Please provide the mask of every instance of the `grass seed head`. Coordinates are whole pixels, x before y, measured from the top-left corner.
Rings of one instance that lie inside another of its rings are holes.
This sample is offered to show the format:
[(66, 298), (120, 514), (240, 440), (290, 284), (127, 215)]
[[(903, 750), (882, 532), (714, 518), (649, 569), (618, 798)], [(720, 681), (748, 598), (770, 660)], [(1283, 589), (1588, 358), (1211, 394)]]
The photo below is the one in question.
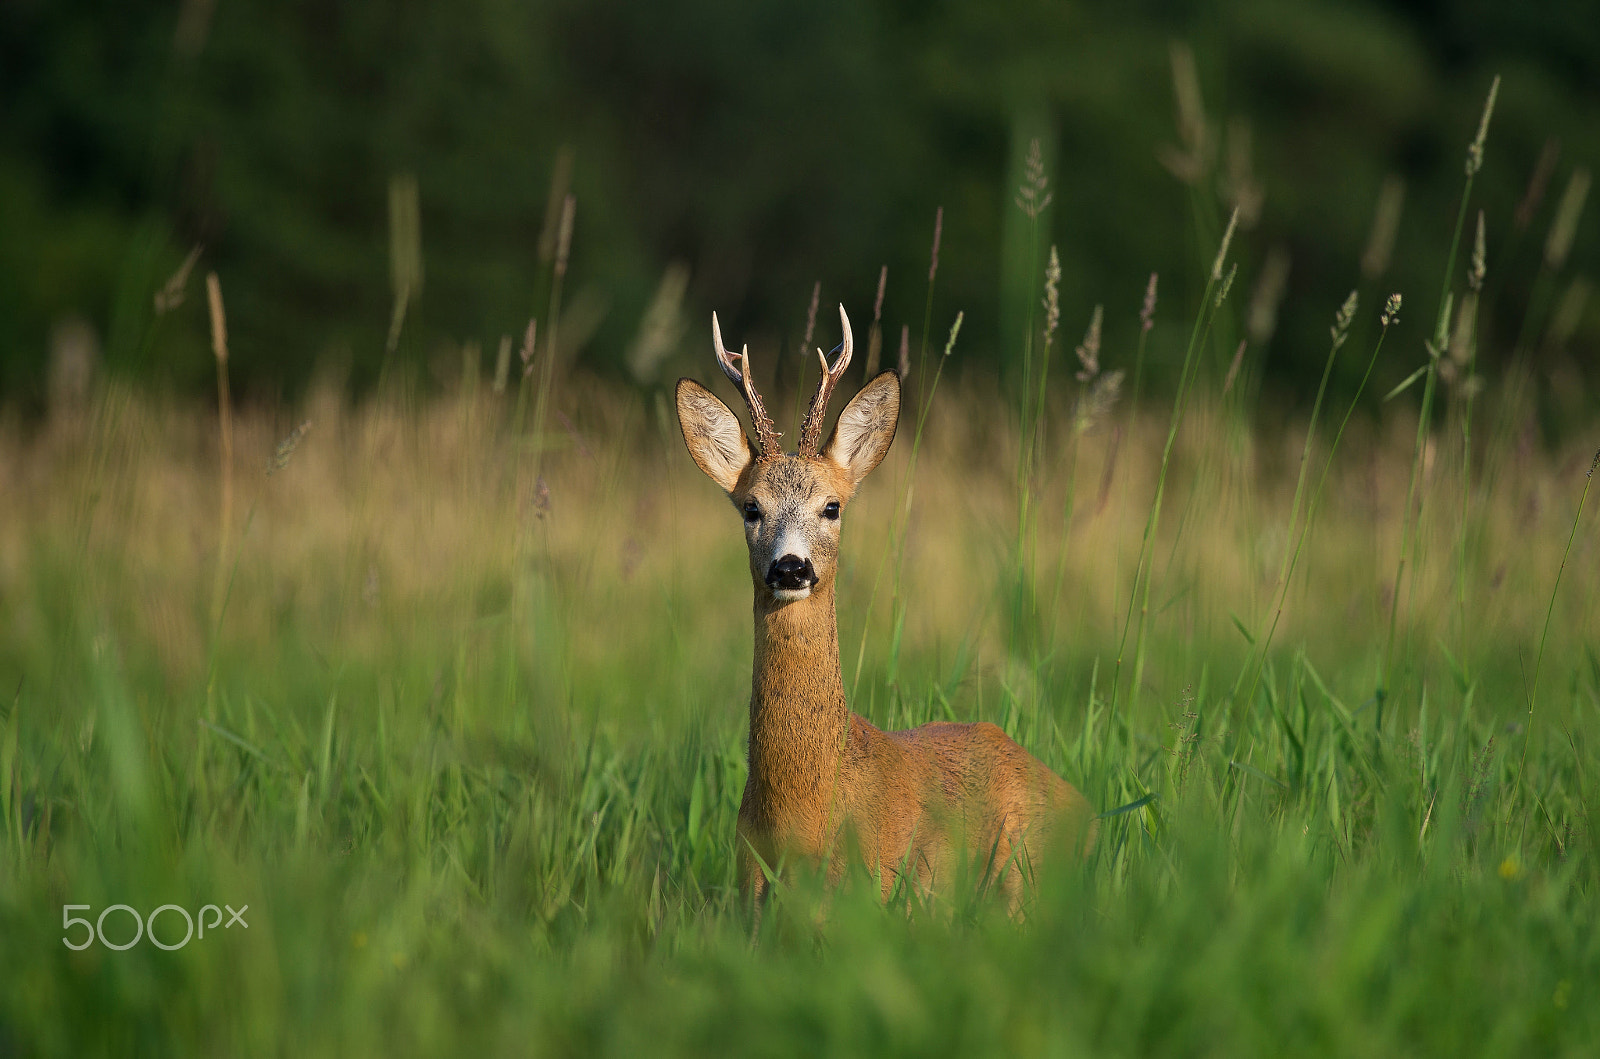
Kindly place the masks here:
[(1161, 162), (1182, 182), (1192, 185), (1198, 183), (1210, 164), (1211, 144), (1193, 49), (1186, 42), (1174, 41), (1169, 48), (1180, 148), (1163, 147), (1159, 153)]
[(1075, 428), (1079, 433), (1087, 432), (1110, 415), (1117, 403), (1125, 373), (1121, 369), (1100, 375), (1093, 380), (1086, 393), (1080, 397), (1076, 405)]
[(188, 280), (201, 254), (201, 247), (197, 244), (191, 250), (179, 267), (158, 292), (154, 295), (154, 309), (157, 315), (162, 315), (181, 306), (185, 298)]
[(523, 342), (519, 350), (519, 358), (522, 364), (522, 374), (524, 378), (530, 377), (533, 371), (537, 332), (537, 319), (531, 317), (524, 334)]
[(1263, 184), (1254, 176), (1251, 160), (1252, 132), (1250, 122), (1243, 118), (1235, 118), (1229, 121), (1227, 130), (1228, 164), (1224, 187), (1225, 200), (1241, 212), (1241, 223), (1247, 230), (1253, 228), (1260, 216), (1265, 194)]
[(1215, 298), (1214, 307), (1219, 308), (1227, 298), (1237, 272), (1237, 263), (1230, 266), (1219, 287)]
[(554, 259), (558, 243), (561, 212), (570, 188), (574, 161), (574, 149), (568, 145), (563, 145), (557, 152), (552, 168), (549, 190), (538, 246), (538, 253), (541, 261), (548, 264)]
[(1048, 191), (1048, 179), (1045, 173), (1040, 139), (1035, 137), (1031, 139), (1024, 165), (1024, 177), (1015, 200), (1017, 205), (1030, 220), (1037, 221), (1038, 217), (1051, 204), (1052, 196)]
[(1239, 218), (1239, 211), (1237, 207), (1231, 213), (1229, 222), (1224, 233), (1213, 265), (1212, 274), (1213, 281), (1220, 281), (1223, 277), (1223, 267)]
[(1247, 347), (1247, 340), (1241, 339), (1238, 343), (1226, 375), (1222, 392), (1224, 396), (1230, 393), (1242, 365), (1242, 359)]
[(1398, 323), (1398, 316), (1402, 303), (1402, 296), (1399, 292), (1390, 294), (1380, 317), (1380, 324), (1386, 328), (1393, 323)]
[(1457, 311), (1455, 324), (1452, 330), (1447, 357), (1442, 359), (1439, 366), (1440, 377), (1447, 385), (1460, 388), (1464, 395), (1473, 395), (1482, 387), (1482, 381), (1471, 372), (1473, 350), (1475, 346), (1475, 328), (1478, 296), (1476, 291), (1471, 291), (1462, 300)]
[(1061, 275), (1060, 263), (1056, 246), (1052, 244), (1045, 272), (1045, 296), (1042, 302), (1046, 315), (1044, 331), (1044, 338), (1046, 349), (1050, 347), (1060, 319), (1059, 286)]
[(1559, 271), (1564, 265), (1571, 248), (1591, 182), (1591, 172), (1585, 168), (1578, 168), (1572, 173), (1560, 203), (1546, 243), (1545, 261), (1550, 271)]
[(307, 419), (294, 428), (276, 447), (267, 464), (266, 474), (270, 476), (285, 469), (296, 451), (308, 433), (311, 427), (311, 421)]
[(1482, 114), (1476, 136), (1469, 146), (1465, 168), (1466, 175), (1470, 178), (1481, 168), (1485, 143), (1500, 84), (1500, 78), (1497, 74), (1492, 81)]
[(1437, 361), (1446, 350), (1450, 337), (1450, 321), (1453, 315), (1454, 301), (1453, 291), (1446, 294), (1437, 320), (1433, 338), (1425, 343), (1425, 347), (1431, 359)]
[(1347, 340), (1348, 331), (1357, 310), (1359, 301), (1358, 292), (1352, 289), (1336, 315), (1335, 323), (1331, 329), (1332, 342), (1334, 349), (1339, 348)]
[(1099, 358), (1102, 338), (1103, 306), (1095, 305), (1082, 345), (1076, 347), (1075, 354), (1081, 366), (1076, 376), (1079, 382), (1091, 382), (1100, 372)]
[[(952, 325), (942, 356), (949, 357), (953, 351), (964, 319), (964, 311), (959, 311)], [(903, 332), (902, 353), (905, 359), (909, 360), (909, 351), (908, 332)]]
[(555, 275), (562, 278), (566, 273), (569, 261), (575, 218), (575, 197), (570, 193), (565, 196), (563, 201), (555, 265)]
[(1470, 260), (1468, 276), (1469, 287), (1475, 292), (1481, 291), (1486, 272), (1486, 236), (1484, 211), (1480, 209), (1478, 213), (1473, 253)]
[(1149, 278), (1140, 314), (1141, 328), (1141, 333), (1148, 333), (1153, 327), (1153, 317), (1157, 301), (1158, 273), (1152, 272)]

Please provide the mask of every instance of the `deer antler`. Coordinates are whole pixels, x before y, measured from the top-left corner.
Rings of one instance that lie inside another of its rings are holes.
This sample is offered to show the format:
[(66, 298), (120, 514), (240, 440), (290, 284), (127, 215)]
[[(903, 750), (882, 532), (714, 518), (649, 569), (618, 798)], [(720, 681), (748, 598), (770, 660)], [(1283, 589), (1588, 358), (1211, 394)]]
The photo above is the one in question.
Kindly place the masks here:
[(748, 345), (744, 345), (740, 353), (734, 354), (724, 346), (717, 316), (713, 311), (712, 325), (716, 360), (725, 374), (740, 390), (746, 401), (759, 446), (758, 459), (765, 460), (782, 456), (779, 440), (780, 435), (765, 410), (749, 370)]
[(843, 337), (838, 356), (832, 368), (829, 367), (827, 357), (819, 347), (817, 351), (822, 369), (817, 391), (813, 399), (802, 428), (799, 451), (801, 455), (817, 456), (829, 401), (832, 393), (850, 363), (853, 350), (853, 338), (850, 323), (842, 303), (840, 313)]

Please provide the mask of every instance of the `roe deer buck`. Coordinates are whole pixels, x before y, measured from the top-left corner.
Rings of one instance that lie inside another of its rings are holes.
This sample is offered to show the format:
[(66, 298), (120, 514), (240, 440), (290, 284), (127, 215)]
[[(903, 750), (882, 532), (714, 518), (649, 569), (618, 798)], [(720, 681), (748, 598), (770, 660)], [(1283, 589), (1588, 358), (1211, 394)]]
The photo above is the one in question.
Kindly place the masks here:
[(891, 447), (899, 414), (901, 381), (893, 370), (876, 375), (845, 407), (827, 444), (819, 446), (829, 397), (850, 362), (853, 344), (849, 320), (841, 304), (842, 344), (832, 368), (819, 348), (823, 371), (794, 454), (784, 454), (752, 379), (747, 345), (738, 355), (725, 349), (715, 313), (712, 322), (716, 359), (747, 403), (760, 448), (753, 450), (735, 414), (706, 388), (685, 377), (676, 386), (676, 409), (693, 460), (726, 493), (743, 518), (754, 591), (754, 649), (747, 778), (738, 818), (739, 870), (743, 890), (757, 907), (768, 883), (761, 865), (776, 866), (780, 854), (801, 855), (839, 877), (846, 835), (880, 877), (885, 898), (902, 871), (926, 894), (962, 853), (976, 857), (985, 885), (997, 884), (1014, 910), (1021, 896), (1023, 874), (1048, 841), (1087, 851), (1097, 825), (1088, 800), (991, 723), (933, 723), (905, 731), (883, 732), (849, 709), (842, 684), (835, 607), (835, 579), (842, 510)]

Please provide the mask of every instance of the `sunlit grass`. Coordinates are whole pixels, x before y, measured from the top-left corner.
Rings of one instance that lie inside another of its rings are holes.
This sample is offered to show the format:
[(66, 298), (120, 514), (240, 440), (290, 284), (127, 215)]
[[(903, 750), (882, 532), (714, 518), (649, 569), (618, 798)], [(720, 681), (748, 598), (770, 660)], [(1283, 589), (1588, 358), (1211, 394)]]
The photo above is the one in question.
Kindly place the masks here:
[[(1060, 602), (1022, 637), (1013, 626), (1016, 427), (990, 392), (946, 378), (926, 422), (905, 537), (890, 539), (910, 463), (899, 445), (847, 515), (840, 589), (841, 643), (865, 646), (854, 708), (886, 726), (950, 717), (997, 721), (1108, 811), (1090, 864), (1047, 873), (1024, 921), (958, 892), (939, 908), (885, 912), (858, 885), (826, 899), (797, 881), (753, 944), (733, 889), (734, 819), (744, 778), (750, 591), (736, 514), (693, 467), (651, 401), (569, 379), (536, 461), (516, 458), (514, 394), (419, 401), (387, 396), (351, 409), (326, 392), (277, 413), (234, 410), (236, 566), (220, 624), (212, 621), (218, 526), (216, 416), (112, 389), (78, 422), (8, 432), (0, 453), (0, 682), (0, 1049), (59, 1054), (594, 1052), (1256, 1052), (1582, 1052), (1598, 1031), (1600, 857), (1586, 808), (1597, 795), (1600, 677), (1593, 510), (1571, 536), (1592, 448), (1501, 452), (1465, 567), (1456, 546), (1461, 492), (1447, 445), (1422, 460), (1423, 507), (1380, 728), (1373, 708), (1416, 421), (1351, 422), (1305, 544), (1254, 697), (1236, 704), (1254, 633), (1276, 606), (1303, 435), (1256, 436), (1238, 453), (1222, 405), (1198, 396), (1172, 445), (1164, 517), (1148, 551), (1151, 588), (1143, 676), (1110, 717), (1111, 672), (1168, 423), (1160, 413), (1066, 443), (1067, 407), (1038, 416), (1079, 466), (1070, 538), (1058, 518), (1038, 517), (1036, 597)], [(214, 932), (176, 951), (64, 947), (62, 906), (250, 904), (249, 929)], [(871, 585), (888, 549), (899, 547), (904, 624), (891, 673), (894, 603)], [(1035, 477), (1034, 511), (1067, 512), (1065, 466)], [(1455, 658), (1459, 569), (1465, 568), (1471, 658)], [(1525, 731), (1528, 687), (1549, 608), (1536, 727)], [(313, 423), (285, 467), (265, 474), (279, 442), (305, 419)], [(1550, 591), (1571, 537), (1561, 593)]]

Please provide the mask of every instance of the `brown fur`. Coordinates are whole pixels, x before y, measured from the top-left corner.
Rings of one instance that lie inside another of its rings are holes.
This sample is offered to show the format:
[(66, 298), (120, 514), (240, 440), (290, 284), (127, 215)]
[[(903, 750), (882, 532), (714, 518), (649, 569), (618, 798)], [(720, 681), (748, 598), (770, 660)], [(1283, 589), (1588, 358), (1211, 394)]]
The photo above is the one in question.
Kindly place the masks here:
[[(844, 412), (822, 455), (757, 458), (740, 429), (732, 445), (744, 444), (743, 456), (730, 452), (726, 406), (690, 379), (678, 384), (678, 408), (685, 439), (698, 465), (727, 490), (736, 508), (755, 502), (763, 518), (747, 525), (754, 593), (754, 645), (747, 780), (738, 819), (741, 884), (758, 901), (768, 884), (757, 858), (773, 869), (785, 858), (802, 857), (838, 878), (852, 845), (879, 876), (885, 897), (904, 872), (919, 891), (930, 892), (967, 857), (985, 883), (997, 886), (1014, 909), (1041, 851), (1056, 843), (1087, 852), (1096, 837), (1096, 820), (1087, 799), (992, 724), (932, 723), (908, 731), (883, 732), (848, 708), (841, 678), (835, 605), (835, 573), (839, 522), (813, 516), (830, 499), (846, 505), (861, 480), (887, 452), (898, 416), (899, 380), (888, 372), (869, 383)], [(804, 599), (779, 601), (764, 581), (774, 532), (805, 543), (818, 580)]]

